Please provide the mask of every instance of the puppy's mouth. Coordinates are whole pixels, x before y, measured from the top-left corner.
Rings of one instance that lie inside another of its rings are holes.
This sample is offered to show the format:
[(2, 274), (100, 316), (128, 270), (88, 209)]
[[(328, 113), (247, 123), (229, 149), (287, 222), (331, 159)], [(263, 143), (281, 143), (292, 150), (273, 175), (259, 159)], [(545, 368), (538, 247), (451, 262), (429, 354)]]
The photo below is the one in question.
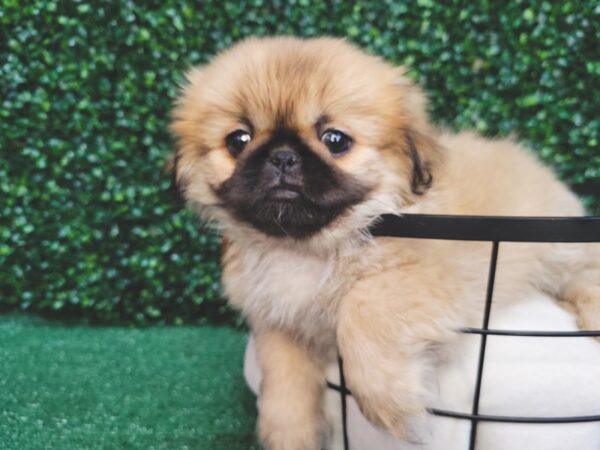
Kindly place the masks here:
[(325, 161), (292, 131), (286, 130), (279, 130), (272, 135), (271, 139), (248, 155), (239, 159), (233, 175), (214, 191), (221, 200), (223, 207), (230, 211), (238, 220), (249, 224), (265, 234), (276, 237), (291, 237), (297, 239), (307, 238), (325, 228), (335, 219), (354, 205), (362, 202), (371, 189), (334, 165)]
[(299, 199), (303, 194), (304, 181), (300, 171), (297, 171), (293, 174), (279, 173), (274, 175), (271, 182), (266, 190), (266, 198), (273, 200), (288, 201)]
[(302, 194), (298, 188), (283, 184), (281, 184), (272, 188), (268, 192), (268, 198), (273, 200), (286, 201), (290, 201), (295, 200), (300, 198)]

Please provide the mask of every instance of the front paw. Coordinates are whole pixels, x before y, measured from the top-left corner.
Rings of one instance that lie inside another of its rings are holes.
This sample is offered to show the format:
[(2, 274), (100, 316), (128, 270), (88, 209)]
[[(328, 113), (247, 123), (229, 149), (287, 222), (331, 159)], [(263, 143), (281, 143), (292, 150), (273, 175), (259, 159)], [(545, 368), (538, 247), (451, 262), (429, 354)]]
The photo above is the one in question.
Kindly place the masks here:
[(350, 370), (346, 372), (348, 385), (363, 415), (373, 424), (388, 431), (393, 435), (405, 441), (418, 441), (420, 436), (424, 433), (423, 426), (423, 419), (425, 411), (425, 397), (420, 387), (420, 380), (398, 374), (391, 373), (387, 375), (379, 371), (366, 376), (355, 377)]
[(313, 415), (303, 413), (294, 409), (296, 405), (284, 402), (279, 409), (275, 408), (261, 409), (259, 416), (258, 427), (259, 437), (262, 445), (265, 450), (319, 450), (321, 442), (319, 429), (318, 418)]

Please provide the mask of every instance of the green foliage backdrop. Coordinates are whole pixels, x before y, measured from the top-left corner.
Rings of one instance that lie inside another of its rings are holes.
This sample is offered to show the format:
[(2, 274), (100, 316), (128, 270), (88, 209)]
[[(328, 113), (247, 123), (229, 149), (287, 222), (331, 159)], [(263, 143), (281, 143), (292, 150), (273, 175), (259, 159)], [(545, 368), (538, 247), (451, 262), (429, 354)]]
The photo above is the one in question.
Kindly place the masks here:
[(599, 121), (600, 55), (600, 6), (587, 1), (553, 1), (469, 2), (429, 0), (352, 2), (339, 0), (245, 1), (130, 1), (108, 2), (32, 0), (3, 0), (0, 7), (0, 308), (75, 315), (97, 320), (137, 323), (192, 321), (223, 310), (219, 296), (218, 241), (199, 226), (189, 212), (181, 211), (168, 193), (169, 179), (162, 171), (163, 160), (172, 143), (167, 130), (169, 111), (184, 70), (191, 65), (206, 62), (210, 56), (245, 36), (276, 34), (343, 36), (392, 61), (413, 66), (413, 74), (429, 91), (433, 117), (449, 126), (475, 128), (486, 134), (515, 134), (526, 141), (569, 182), (600, 181)]

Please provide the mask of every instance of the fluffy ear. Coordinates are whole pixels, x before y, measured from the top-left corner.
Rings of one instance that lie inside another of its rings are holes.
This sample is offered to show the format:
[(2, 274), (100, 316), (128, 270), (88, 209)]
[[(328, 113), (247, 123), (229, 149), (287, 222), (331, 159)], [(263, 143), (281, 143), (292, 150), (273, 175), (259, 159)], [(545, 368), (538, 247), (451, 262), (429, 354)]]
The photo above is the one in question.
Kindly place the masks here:
[(405, 130), (405, 145), (412, 165), (411, 176), (411, 191), (417, 195), (422, 195), (430, 188), (433, 182), (433, 167), (437, 158), (437, 152), (436, 145), (433, 139), (425, 135), (421, 135), (411, 128)]
[(198, 103), (200, 98), (203, 72), (200, 68), (192, 68), (185, 74), (186, 82), (181, 84), (171, 117), (170, 130), (175, 140), (175, 147), (165, 162), (165, 172), (171, 175), (172, 181), (172, 190), (182, 198), (188, 181), (189, 168), (193, 163), (195, 154), (197, 126), (199, 119)]
[(433, 183), (433, 172), (441, 156), (441, 152), (435, 138), (435, 128), (430, 124), (427, 114), (427, 99), (425, 93), (409, 79), (404, 74), (407, 69), (401, 68), (397, 82), (402, 94), (403, 109), (405, 117), (402, 131), (404, 147), (411, 164), (411, 189), (414, 194), (421, 195), (425, 193)]

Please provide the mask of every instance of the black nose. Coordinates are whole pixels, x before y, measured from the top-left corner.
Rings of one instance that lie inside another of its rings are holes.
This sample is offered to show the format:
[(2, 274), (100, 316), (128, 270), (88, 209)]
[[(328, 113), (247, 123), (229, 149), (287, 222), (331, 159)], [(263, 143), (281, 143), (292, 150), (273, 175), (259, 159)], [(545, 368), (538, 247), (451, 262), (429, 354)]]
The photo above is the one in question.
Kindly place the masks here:
[(298, 165), (299, 161), (298, 154), (294, 151), (290, 149), (286, 148), (278, 148), (272, 150), (269, 155), (269, 161), (277, 168), (283, 172), (287, 172), (294, 168)]

